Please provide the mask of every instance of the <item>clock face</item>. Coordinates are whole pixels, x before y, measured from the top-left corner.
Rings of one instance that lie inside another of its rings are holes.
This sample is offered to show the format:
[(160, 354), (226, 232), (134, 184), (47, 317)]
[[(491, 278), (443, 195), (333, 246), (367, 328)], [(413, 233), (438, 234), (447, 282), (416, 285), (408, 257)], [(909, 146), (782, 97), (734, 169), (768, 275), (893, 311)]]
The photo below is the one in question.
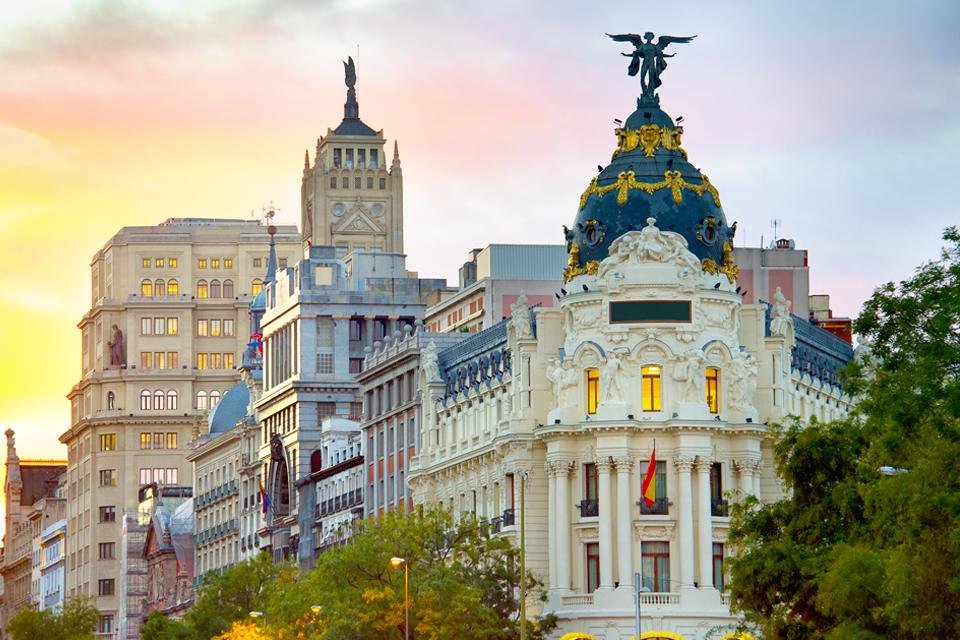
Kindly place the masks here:
[(370, 208), (371, 211), (375, 216), (380, 217), (384, 214), (384, 206), (380, 203), (374, 203)]
[(346, 209), (346, 205), (341, 202), (337, 202), (332, 205), (331, 209), (332, 213), (336, 216), (341, 216), (345, 213)]

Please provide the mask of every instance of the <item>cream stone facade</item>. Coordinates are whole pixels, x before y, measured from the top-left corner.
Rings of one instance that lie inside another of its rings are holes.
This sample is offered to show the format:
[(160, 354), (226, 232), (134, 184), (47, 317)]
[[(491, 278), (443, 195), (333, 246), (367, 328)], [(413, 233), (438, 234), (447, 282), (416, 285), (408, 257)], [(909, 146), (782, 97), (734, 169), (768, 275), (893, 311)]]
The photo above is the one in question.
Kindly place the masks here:
[[(91, 596), (103, 614), (97, 632), (103, 637), (137, 637), (140, 607), (147, 583), (138, 577), (128, 586), (121, 571), (122, 525), (126, 516), (135, 520), (140, 486), (153, 482), (171, 485), (190, 483), (191, 471), (186, 458), (188, 443), (203, 432), (205, 414), (239, 378), (236, 369), (249, 337), (248, 308), (254, 294), (262, 287), (267, 251), (265, 228), (256, 220), (172, 219), (153, 227), (122, 228), (94, 257), (91, 264), (91, 308), (79, 322), (82, 338), (81, 380), (70, 390), (71, 426), (59, 439), (68, 447), (67, 492), (67, 595)], [(290, 226), (281, 227), (276, 237), (281, 264), (294, 261), (300, 252), (299, 234)], [(139, 562), (140, 548), (132, 544), (133, 563)]]
[[(734, 625), (723, 590), (728, 501), (752, 494), (765, 501), (779, 496), (767, 425), (793, 414), (829, 419), (846, 413), (850, 400), (835, 382), (836, 363), (826, 365), (831, 348), (846, 356), (839, 339), (790, 314), (783, 299), (771, 306), (745, 304), (727, 275), (705, 273), (680, 234), (661, 231), (652, 218), (641, 231), (629, 231), (614, 242), (595, 274), (579, 274), (567, 283), (559, 308), (527, 310), (517, 305), (511, 319), (439, 354), (437, 372), (422, 377), (422, 450), (411, 466), (410, 481), (416, 503), (440, 504), (498, 522), (504, 534), (515, 538), (520, 517), (519, 474), (526, 474), (527, 565), (542, 577), (550, 592), (544, 609), (560, 616), (558, 635), (578, 630), (600, 638), (625, 639), (634, 634), (634, 572), (639, 572), (646, 590), (640, 597), (645, 629), (667, 631), (700, 640), (711, 630)], [(656, 446), (657, 496), (652, 506), (642, 501), (641, 482)], [(801, 364), (819, 353), (824, 366), (813, 375)], [(679, 315), (650, 319), (673, 308)]]

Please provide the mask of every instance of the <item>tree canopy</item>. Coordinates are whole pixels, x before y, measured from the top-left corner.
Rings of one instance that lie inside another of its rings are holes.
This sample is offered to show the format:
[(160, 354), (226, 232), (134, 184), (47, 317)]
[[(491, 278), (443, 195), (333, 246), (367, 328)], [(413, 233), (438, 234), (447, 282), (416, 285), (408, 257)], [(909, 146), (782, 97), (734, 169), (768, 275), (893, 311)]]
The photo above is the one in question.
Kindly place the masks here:
[(95, 639), (94, 630), (100, 616), (99, 612), (89, 600), (80, 598), (68, 598), (59, 612), (50, 609), (38, 610), (33, 607), (22, 609), (15, 614), (8, 623), (6, 630), (15, 640), (90, 640)]
[(767, 506), (748, 499), (734, 509), (729, 538), (741, 551), (731, 562), (731, 592), (733, 605), (762, 627), (769, 638), (791, 640), (960, 637), (960, 232), (950, 227), (943, 236), (947, 244), (938, 259), (922, 264), (910, 279), (877, 288), (853, 326), (861, 341), (860, 359), (847, 370), (847, 389), (860, 399), (850, 417), (829, 424), (793, 422), (781, 428), (775, 450), (776, 466), (788, 496)]

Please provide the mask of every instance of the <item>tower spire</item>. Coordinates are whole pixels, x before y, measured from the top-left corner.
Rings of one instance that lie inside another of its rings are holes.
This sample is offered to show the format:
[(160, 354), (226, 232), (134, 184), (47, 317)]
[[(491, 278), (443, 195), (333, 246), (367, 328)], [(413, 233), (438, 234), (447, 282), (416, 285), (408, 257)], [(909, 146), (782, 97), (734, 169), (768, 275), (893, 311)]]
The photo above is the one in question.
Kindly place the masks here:
[(267, 221), (267, 231), (270, 237), (268, 258), (264, 280), (264, 286), (275, 281), (275, 273), (278, 264), (275, 246), (275, 236), (277, 229), (272, 223), (275, 212), (275, 208), (272, 202), (268, 206), (264, 216)]
[(310, 168), (310, 164), (309, 151), (307, 148), (305, 151), (304, 169), (307, 170)]
[(395, 139), (394, 146), (393, 156), (392, 163), (392, 167), (400, 167), (400, 161), (398, 149), (398, 143)]

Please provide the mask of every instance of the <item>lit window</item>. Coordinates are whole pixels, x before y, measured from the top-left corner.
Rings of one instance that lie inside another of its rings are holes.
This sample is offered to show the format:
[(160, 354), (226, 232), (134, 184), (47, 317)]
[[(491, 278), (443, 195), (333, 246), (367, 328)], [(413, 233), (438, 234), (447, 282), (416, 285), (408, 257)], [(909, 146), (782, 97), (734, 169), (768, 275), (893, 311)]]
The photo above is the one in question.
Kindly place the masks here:
[(154, 364), (155, 368), (160, 369), (166, 368), (165, 352), (155, 352), (154, 355)]
[(167, 352), (167, 363), (169, 368), (173, 369), (179, 367), (179, 357), (178, 352)]
[(670, 592), (670, 563), (669, 542), (642, 542), (641, 551), (641, 572), (644, 587), (653, 592), (661, 593)]
[(719, 369), (709, 366), (706, 370), (706, 401), (710, 412), (716, 414), (719, 412)]
[(141, 318), (141, 335), (152, 335), (153, 324), (151, 318)]
[(153, 283), (149, 280), (145, 279), (141, 281), (141, 296), (146, 297), (153, 297)]
[(218, 269), (220, 266), (220, 260), (218, 259), (211, 259), (210, 264), (211, 269)]
[(588, 414), (595, 414), (599, 403), (600, 383), (598, 369), (594, 368), (586, 369), (586, 405)]
[(209, 293), (210, 298), (221, 298), (221, 284), (219, 280), (213, 280), (210, 282)]
[(167, 409), (172, 410), (176, 410), (178, 406), (178, 393), (174, 390), (168, 390), (167, 393)]
[(167, 335), (178, 335), (178, 317), (166, 318), (167, 330)]
[(226, 369), (234, 369), (234, 353), (223, 353), (223, 367)]
[(197, 353), (197, 369), (208, 369), (208, 353)]
[(235, 296), (234, 291), (234, 285), (232, 280), (225, 280), (223, 283), (223, 298), (232, 298)]
[(153, 368), (153, 354), (150, 352), (141, 352), (140, 356), (141, 356), (140, 366), (144, 369), (148, 369)]
[(223, 319), (223, 336), (234, 336), (234, 319)]
[(198, 259), (198, 268), (202, 269), (206, 269), (207, 267), (207, 260), (205, 259)]
[(151, 259), (149, 258), (142, 258), (142, 267), (145, 268), (150, 268), (152, 263)]
[(223, 261), (223, 265), (224, 269), (232, 269), (233, 267), (233, 259), (231, 258), (224, 258)]
[(140, 410), (148, 410), (152, 409), (152, 396), (151, 392), (147, 390), (143, 390), (140, 394)]
[(215, 337), (219, 337), (221, 334), (221, 321), (217, 319), (209, 320), (210, 324), (210, 336)]
[(167, 282), (167, 296), (174, 296), (179, 295), (179, 284), (176, 279), (172, 279)]
[(169, 432), (166, 434), (167, 440), (167, 449), (176, 449), (178, 446), (178, 434), (175, 432)]
[(263, 288), (263, 282), (260, 278), (256, 278), (252, 281), (251, 290), (251, 295), (255, 296), (261, 292)]
[(209, 293), (208, 284), (206, 280), (199, 280), (197, 283), (196, 292), (196, 296), (201, 299), (205, 299), (209, 297)]
[(110, 433), (112, 434), (101, 434), (99, 437), (100, 451), (111, 451), (116, 450), (117, 446), (117, 438), (116, 434)]
[(146, 450), (151, 448), (151, 434), (147, 432), (142, 432), (139, 434), (140, 442), (140, 450)]
[(221, 353), (209, 353), (209, 367), (212, 369), (218, 369), (222, 368), (221, 361)]
[(205, 319), (199, 319), (197, 322), (197, 336), (204, 337), (209, 335), (209, 321)]
[(642, 368), (642, 407), (643, 411), (661, 411), (661, 366), (646, 366)]
[(99, 471), (99, 486), (103, 487), (110, 486), (117, 486), (117, 477), (116, 470), (110, 469)]
[(172, 257), (167, 259), (167, 263), (169, 268), (176, 268), (178, 264), (177, 258)]
[(208, 406), (208, 397), (206, 391), (198, 391), (196, 397), (197, 410), (206, 410)]

